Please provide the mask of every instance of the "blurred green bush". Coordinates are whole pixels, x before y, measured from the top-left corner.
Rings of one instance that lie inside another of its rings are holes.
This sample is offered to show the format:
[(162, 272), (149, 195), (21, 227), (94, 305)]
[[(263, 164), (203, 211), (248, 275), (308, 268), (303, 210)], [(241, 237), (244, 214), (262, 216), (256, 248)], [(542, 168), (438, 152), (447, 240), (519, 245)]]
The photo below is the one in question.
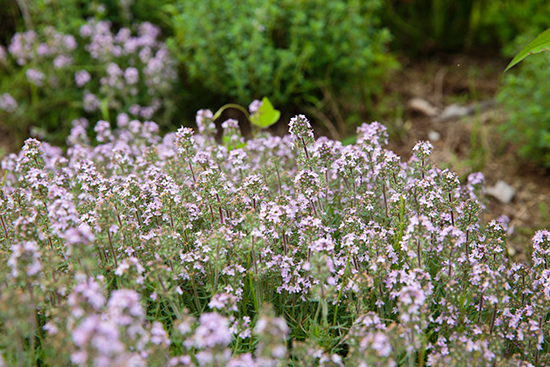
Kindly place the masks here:
[(382, 4), (380, 0), (238, 0), (219, 1), (215, 0), (177, 0), (176, 4), (167, 8), (172, 15), (173, 37), (168, 43), (175, 56), (181, 61), (187, 79), (192, 83), (200, 83), (207, 91), (242, 104), (247, 104), (252, 100), (267, 95), (276, 106), (291, 103), (298, 105), (318, 102), (323, 97), (323, 87), (339, 96), (351, 94), (358, 96), (357, 103), (364, 104), (372, 95), (381, 91), (381, 82), (391, 68), (397, 65), (393, 57), (385, 50), (390, 38), (388, 30), (381, 27), (376, 13)]
[(517, 145), (519, 155), (547, 168), (550, 168), (550, 61), (548, 52), (536, 55), (532, 55), (505, 75), (503, 79), (503, 85), (497, 97), (498, 102), (502, 104), (509, 114), (508, 118), (500, 127), (504, 137), (509, 141)]
[(550, 26), (550, 3), (546, 0), (489, 0), (482, 3), (482, 12), (477, 16), (476, 25), (476, 44), (481, 45), (494, 45), (497, 49), (501, 49), (504, 55), (509, 56), (514, 55), (518, 50), (518, 44), (517, 37), (532, 38)]
[(394, 37), (392, 49), (414, 56), (418, 56), (438, 52), (461, 52), (475, 50), (489, 51), (498, 53), (503, 47), (507, 54), (511, 52), (510, 47), (517, 36), (526, 32), (540, 32), (548, 27), (550, 19), (550, 2), (543, 0), (390, 0), (384, 0), (384, 5), (381, 9), (381, 16), (384, 25), (388, 27)]
[(462, 50), (470, 34), (472, 13), (473, 15), (476, 5), (485, 0), (384, 0), (384, 5), (381, 12), (384, 25), (389, 27), (394, 37), (392, 48), (408, 54), (417, 55), (421, 53), (436, 51), (454, 52)]

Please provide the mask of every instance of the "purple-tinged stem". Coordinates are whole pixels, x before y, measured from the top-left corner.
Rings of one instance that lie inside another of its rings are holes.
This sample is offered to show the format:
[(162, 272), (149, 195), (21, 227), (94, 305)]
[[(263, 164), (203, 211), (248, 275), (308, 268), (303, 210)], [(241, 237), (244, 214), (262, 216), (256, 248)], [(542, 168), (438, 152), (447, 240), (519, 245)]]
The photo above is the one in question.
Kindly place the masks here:
[(421, 262), (421, 251), (420, 240), (418, 237), (417, 242), (417, 249), (418, 265), (420, 269), (422, 267)]
[(386, 194), (386, 189), (385, 184), (384, 182), (382, 189), (383, 187), (383, 196), (385, 208), (385, 213), (387, 218), (389, 216), (388, 213), (388, 208)]
[(224, 225), (224, 221), (223, 214), (221, 206), (221, 202), (218, 194), (216, 194), (217, 201), (218, 201), (219, 206), (218, 210), (219, 208), (220, 221), (221, 225)]
[(309, 199), (310, 204), (313, 209), (314, 215), (316, 217), (318, 217), (318, 214), (315, 206), (311, 199)]
[(305, 142), (303, 138), (300, 138), (303, 145), (304, 150), (306, 157), (309, 160), (310, 159), (307, 149)]
[(196, 184), (196, 180), (193, 168), (192, 167), (191, 161), (189, 160), (188, 159), (188, 163), (192, 176), (193, 180)]
[[(454, 214), (452, 208), (452, 206), (450, 210), (452, 226), (454, 227), (455, 226), (454, 219)], [(452, 196), (450, 191), (448, 195), (449, 197), (449, 202), (451, 206), (452, 204)]]
[(496, 318), (497, 310), (497, 304), (495, 304), (493, 313), (492, 318), (490, 329), (490, 335), (492, 335)]
[(284, 252), (285, 256), (287, 256), (287, 246), (286, 237), (284, 232), (284, 228), (283, 227), (282, 240), (283, 240)]
[(118, 268), (118, 264), (115, 251), (112, 242), (110, 231), (107, 229), (108, 238), (111, 251), (115, 264), (116, 268)]
[(8, 236), (7, 227), (6, 227), (4, 219), (2, 215), (0, 215), (0, 219), (3, 229), (5, 237), (6, 244), (8, 250), (11, 246), (11, 241), (10, 241)]
[(326, 191), (325, 202), (326, 208), (328, 208), (328, 204), (329, 186), (329, 179), (328, 172), (328, 168), (325, 164), (325, 169), (326, 169), (325, 173), (326, 187)]

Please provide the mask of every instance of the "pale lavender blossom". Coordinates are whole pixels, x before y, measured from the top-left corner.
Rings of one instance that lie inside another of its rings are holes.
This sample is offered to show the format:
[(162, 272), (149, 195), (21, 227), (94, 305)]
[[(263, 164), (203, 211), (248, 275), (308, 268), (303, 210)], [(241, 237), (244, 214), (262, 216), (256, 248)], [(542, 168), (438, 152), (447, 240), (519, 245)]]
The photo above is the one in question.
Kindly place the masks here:
[(184, 341), (184, 345), (194, 346), (201, 349), (206, 348), (213, 348), (216, 346), (227, 346), (232, 340), (232, 334), (229, 329), (229, 321), (224, 317), (216, 313), (203, 313), (199, 319), (199, 325), (195, 331), (193, 338), (188, 340)]
[(98, 97), (94, 94), (89, 92), (85, 92), (84, 95), (83, 99), (84, 109), (86, 112), (93, 112), (97, 110), (101, 107), (101, 102)]
[(124, 79), (125, 77), (127, 83), (131, 85), (134, 84), (136, 84), (139, 80), (139, 74), (138, 69), (137, 69), (134, 67), (128, 67), (124, 72)]
[(3, 93), (5, 94), (0, 95), (0, 110), (3, 110), (9, 113), (13, 113), (17, 110), (18, 106), (18, 104), (16, 100), (8, 93)]
[(27, 79), (30, 83), (40, 87), (41, 86), (43, 86), (43, 84), (45, 77), (44, 73), (41, 72), (35, 69), (27, 69), (26, 74)]
[(130, 120), (128, 115), (125, 113), (121, 113), (117, 115), (117, 126), (120, 128), (127, 126)]
[(134, 115), (135, 116), (139, 116), (141, 108), (138, 104), (133, 104), (129, 109), (130, 114)]
[(91, 77), (89, 73), (85, 70), (82, 70), (75, 72), (75, 81), (77, 85), (79, 88), (82, 87), (91, 80)]
[(73, 63), (73, 58), (70, 56), (60, 55), (56, 57), (53, 62), (54, 68), (58, 69), (63, 68)]
[(262, 104), (263, 103), (259, 100), (254, 100), (249, 106), (249, 110), (250, 114), (253, 114), (257, 112), (260, 108)]

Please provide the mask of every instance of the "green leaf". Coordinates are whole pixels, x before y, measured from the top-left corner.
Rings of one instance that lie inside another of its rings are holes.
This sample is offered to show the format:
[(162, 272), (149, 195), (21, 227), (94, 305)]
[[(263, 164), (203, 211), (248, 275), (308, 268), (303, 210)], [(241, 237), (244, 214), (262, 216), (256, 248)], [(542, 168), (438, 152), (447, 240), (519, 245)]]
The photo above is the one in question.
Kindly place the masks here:
[(532, 54), (540, 53), (544, 51), (550, 51), (550, 29), (548, 29), (541, 33), (532, 41), (525, 46), (513, 59), (507, 67), (504, 72), (505, 72), (528, 56)]
[(267, 97), (263, 97), (261, 106), (257, 112), (250, 117), (250, 121), (255, 125), (261, 128), (265, 128), (271, 126), (279, 120), (281, 114), (279, 110), (275, 110), (272, 104)]

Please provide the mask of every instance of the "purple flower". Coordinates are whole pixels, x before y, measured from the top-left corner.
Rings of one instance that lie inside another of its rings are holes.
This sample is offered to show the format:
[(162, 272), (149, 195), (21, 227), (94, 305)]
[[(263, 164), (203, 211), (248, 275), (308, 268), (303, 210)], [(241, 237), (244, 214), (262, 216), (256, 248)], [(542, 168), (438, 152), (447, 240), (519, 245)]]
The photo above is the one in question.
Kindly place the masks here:
[(139, 116), (139, 115), (141, 108), (138, 104), (133, 104), (129, 109), (130, 114), (134, 115), (135, 116)]
[(89, 73), (85, 70), (80, 70), (75, 73), (75, 81), (78, 87), (82, 87), (91, 80), (91, 77)]
[(253, 114), (259, 110), (262, 104), (263, 103), (259, 100), (254, 100), (249, 106), (249, 110), (250, 114)]
[(97, 110), (101, 107), (101, 102), (98, 97), (94, 94), (90, 93), (86, 91), (83, 98), (84, 98), (83, 102), (84, 106), (84, 110), (87, 112), (93, 112)]
[(129, 120), (129, 116), (125, 113), (121, 113), (117, 115), (117, 126), (120, 128), (122, 128), (128, 125)]
[(43, 85), (43, 82), (45, 78), (45, 75), (41, 72), (35, 69), (28, 69), (26, 72), (26, 76), (29, 83), (33, 84), (39, 87)]
[(60, 55), (56, 57), (53, 62), (54, 68), (59, 69), (72, 64), (73, 60), (74, 59), (70, 56)]
[(124, 77), (129, 85), (136, 84), (139, 80), (139, 74), (138, 70), (134, 67), (128, 67), (124, 72)]
[(5, 111), (9, 113), (13, 113), (17, 110), (18, 106), (17, 102), (9, 93), (5, 93), (1, 95), (0, 96), (0, 109)]
[(232, 340), (232, 334), (229, 328), (229, 321), (224, 317), (216, 313), (203, 313), (199, 319), (199, 325), (195, 331), (193, 338), (183, 343), (188, 346), (191, 342), (193, 346), (201, 349), (206, 348), (213, 348), (217, 346), (226, 346), (230, 344)]

